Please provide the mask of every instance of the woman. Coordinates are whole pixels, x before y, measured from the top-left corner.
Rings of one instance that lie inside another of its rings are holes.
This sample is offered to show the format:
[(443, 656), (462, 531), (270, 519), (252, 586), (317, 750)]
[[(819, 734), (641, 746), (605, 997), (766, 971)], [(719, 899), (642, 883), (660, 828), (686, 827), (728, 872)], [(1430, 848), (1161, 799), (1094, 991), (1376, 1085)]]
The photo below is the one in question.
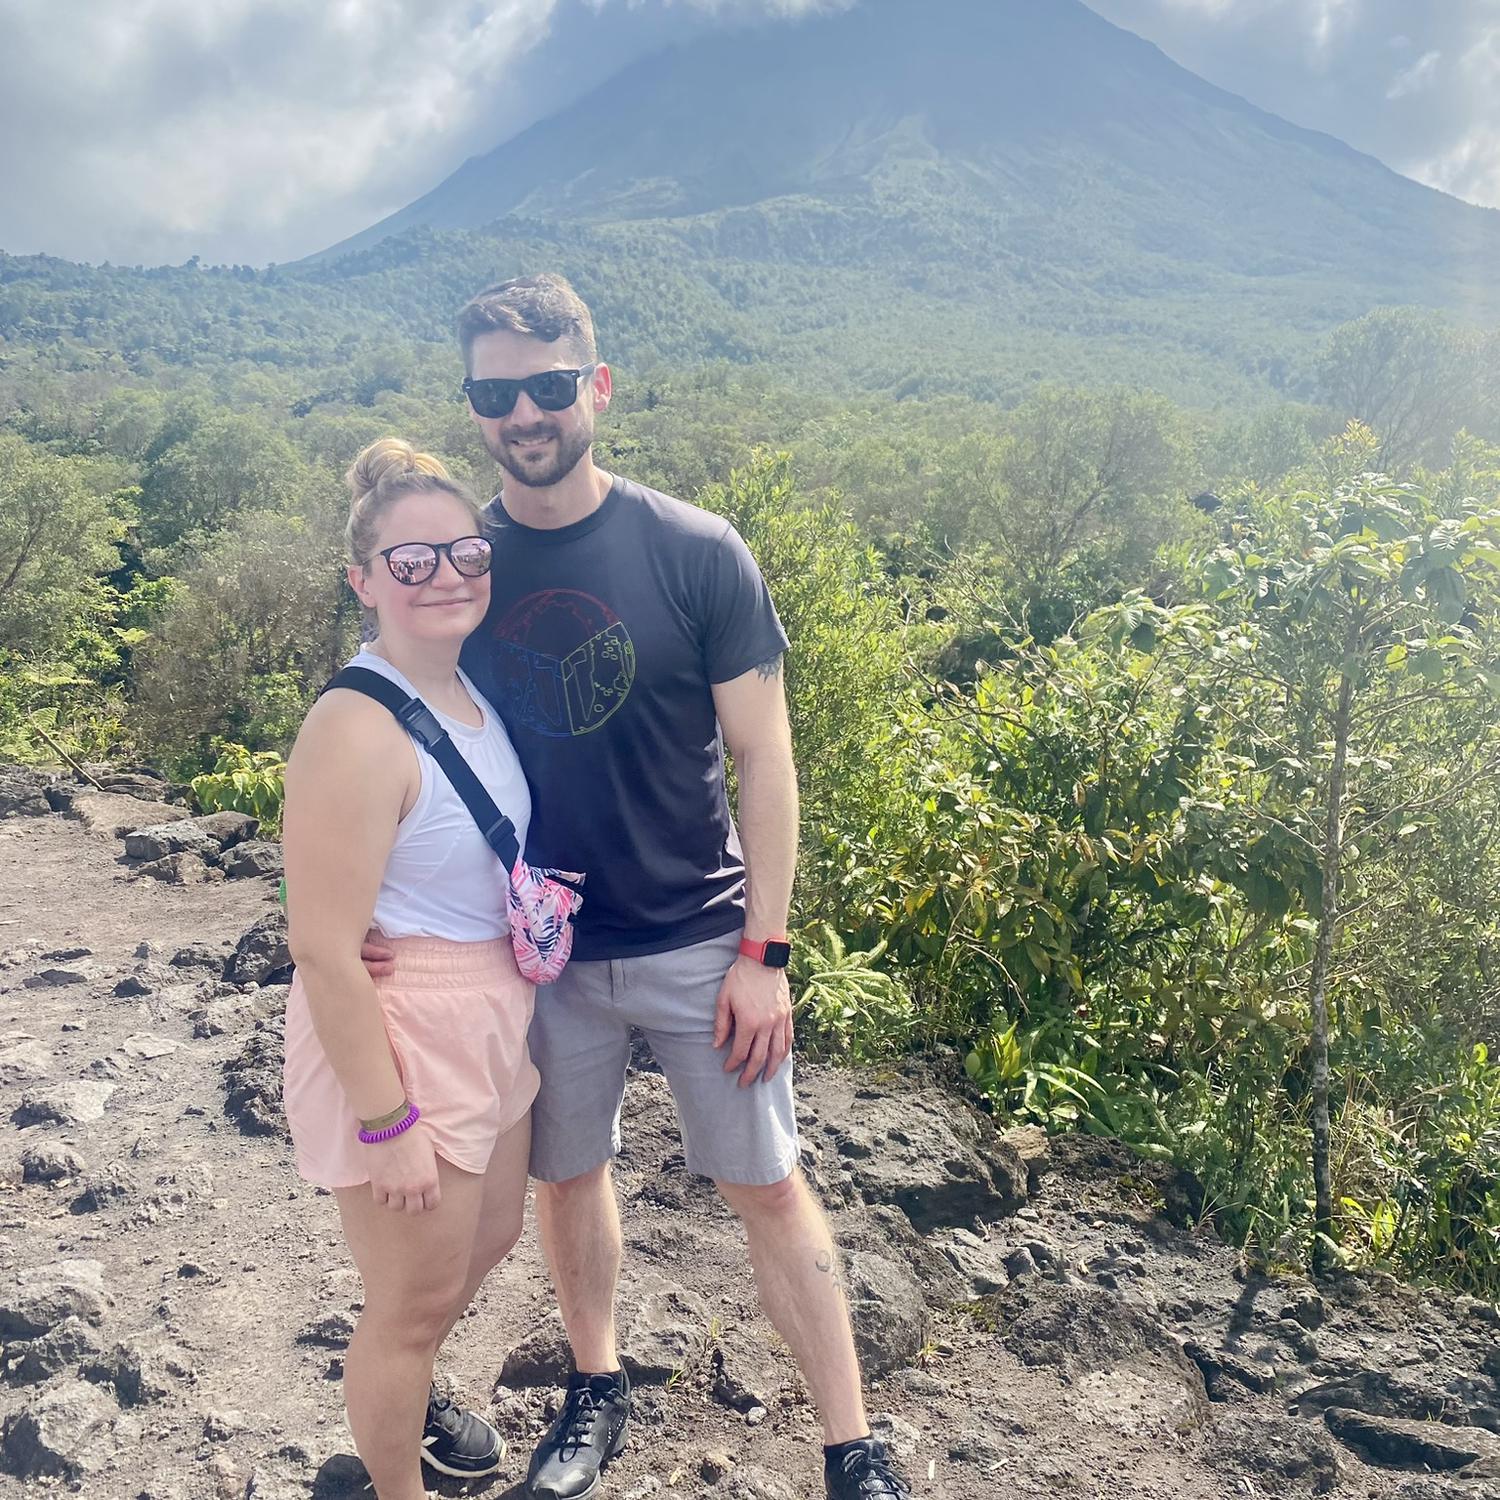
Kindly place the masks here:
[[(504, 1445), (489, 1424), (437, 1397), (430, 1387), (435, 1353), (487, 1274), (512, 1248), (522, 1226), (531, 1104), (539, 1081), (525, 1044), (534, 991), (518, 972), (507, 933), (504, 871), (446, 776), (384, 706), (357, 692), (335, 688), (317, 702), (302, 727), (287, 767), (284, 836), (291, 951), (297, 968), (286, 1017), (285, 1104), (300, 1174), (335, 1193), (345, 1235), (364, 1284), (364, 1307), (347, 1353), (343, 1383), (350, 1428), (379, 1500), (422, 1500), (420, 1457), (441, 1472), (473, 1476), (498, 1469)], [(367, 447), (349, 471), (348, 579), (379, 631), (352, 662), (387, 676), (433, 709), (524, 843), (531, 802), (523, 774), (502, 726), (457, 666), (461, 642), (486, 614), (490, 554), (474, 501), (434, 459), (393, 438)], [(360, 960), (361, 941), (372, 923), (392, 940), (396, 967), (390, 979), (371, 980)]]

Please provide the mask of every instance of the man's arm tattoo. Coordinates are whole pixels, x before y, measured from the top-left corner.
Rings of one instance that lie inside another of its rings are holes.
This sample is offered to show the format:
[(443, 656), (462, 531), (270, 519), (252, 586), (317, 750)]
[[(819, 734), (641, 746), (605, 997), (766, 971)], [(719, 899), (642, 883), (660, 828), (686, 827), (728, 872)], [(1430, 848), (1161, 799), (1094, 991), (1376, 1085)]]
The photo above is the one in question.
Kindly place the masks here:
[(782, 662), (782, 655), (778, 655), (756, 666), (754, 670), (762, 680), (770, 680), (779, 676), (781, 672)]

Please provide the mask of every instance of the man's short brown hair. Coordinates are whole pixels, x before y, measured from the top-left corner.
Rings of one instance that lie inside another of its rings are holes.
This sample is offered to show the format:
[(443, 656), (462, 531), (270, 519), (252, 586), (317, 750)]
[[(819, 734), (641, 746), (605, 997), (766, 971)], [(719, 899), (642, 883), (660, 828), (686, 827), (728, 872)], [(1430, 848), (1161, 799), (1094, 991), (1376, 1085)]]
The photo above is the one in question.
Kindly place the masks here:
[(589, 309), (566, 278), (553, 272), (515, 278), (487, 287), (471, 299), (458, 314), (457, 327), (466, 369), (470, 369), (473, 343), (484, 334), (497, 331), (517, 333), (550, 343), (566, 338), (573, 342), (584, 364), (598, 361), (593, 322)]

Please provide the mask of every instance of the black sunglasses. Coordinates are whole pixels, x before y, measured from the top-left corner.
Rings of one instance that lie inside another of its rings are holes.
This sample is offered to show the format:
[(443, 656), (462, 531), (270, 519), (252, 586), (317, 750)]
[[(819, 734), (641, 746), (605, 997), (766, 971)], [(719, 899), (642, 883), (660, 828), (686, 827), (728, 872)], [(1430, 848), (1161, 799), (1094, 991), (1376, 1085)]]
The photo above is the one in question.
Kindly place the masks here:
[(446, 543), (405, 542), (380, 551), (378, 555), (384, 558), (392, 576), (400, 584), (414, 586), (424, 583), (436, 573), (441, 555), (446, 554), (454, 569), (463, 577), (476, 578), (489, 573), (492, 560), (491, 543), (481, 535), (463, 537)]
[(476, 414), (484, 418), (502, 418), (511, 414), (523, 390), (540, 410), (552, 412), (562, 411), (572, 406), (577, 399), (580, 380), (592, 375), (599, 365), (594, 362), (579, 369), (563, 369), (542, 371), (522, 379), (464, 379), (461, 387)]

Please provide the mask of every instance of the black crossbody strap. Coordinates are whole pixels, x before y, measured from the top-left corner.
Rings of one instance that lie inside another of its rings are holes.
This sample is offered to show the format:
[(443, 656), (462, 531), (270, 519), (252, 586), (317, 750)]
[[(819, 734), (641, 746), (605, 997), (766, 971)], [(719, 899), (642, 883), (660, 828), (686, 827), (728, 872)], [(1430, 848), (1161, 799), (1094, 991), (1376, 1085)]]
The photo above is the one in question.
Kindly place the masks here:
[(507, 873), (513, 870), (521, 854), (513, 822), (501, 811), (430, 708), (419, 698), (410, 696), (393, 681), (377, 671), (359, 667), (346, 667), (334, 676), (323, 689), (342, 688), (359, 692), (385, 705), (411, 735), (430, 753), (460, 796), (492, 849), (504, 864)]

